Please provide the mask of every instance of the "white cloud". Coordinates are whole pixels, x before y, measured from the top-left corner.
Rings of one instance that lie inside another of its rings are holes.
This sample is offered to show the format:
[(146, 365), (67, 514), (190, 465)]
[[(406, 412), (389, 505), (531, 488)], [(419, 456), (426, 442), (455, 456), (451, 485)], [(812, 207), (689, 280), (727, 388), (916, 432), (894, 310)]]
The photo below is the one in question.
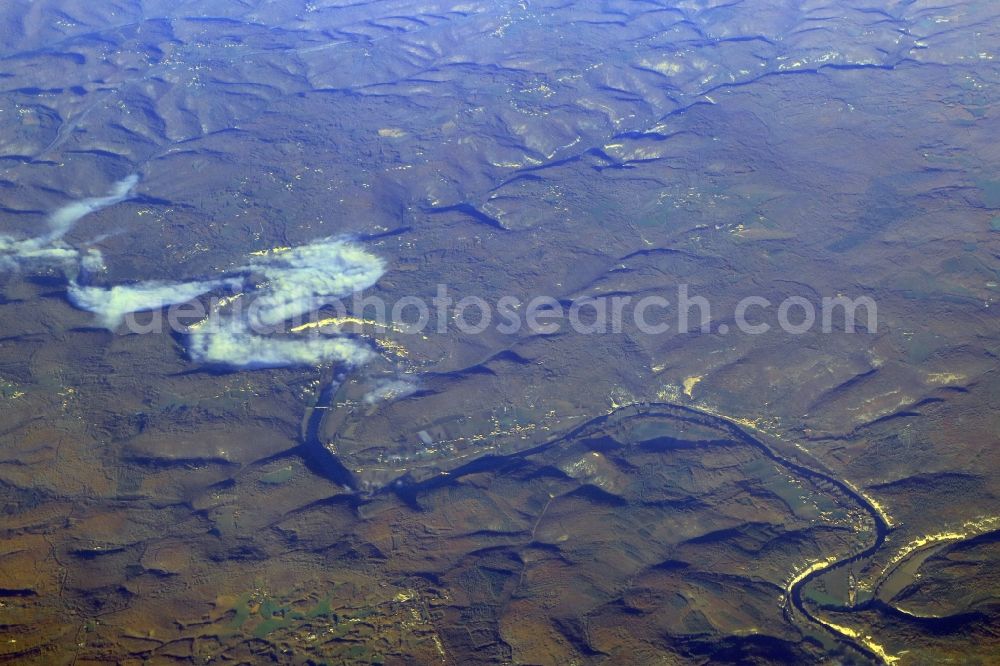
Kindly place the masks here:
[(356, 366), (365, 364), (374, 356), (374, 352), (361, 342), (345, 337), (319, 337), (293, 338), (282, 336), (265, 336), (252, 333), (239, 321), (232, 321), (219, 329), (211, 324), (195, 329), (189, 337), (188, 348), (192, 359), (199, 362), (223, 365), (234, 368), (249, 369), (316, 365), (334, 361)]
[(49, 215), (48, 221), (50, 232), (40, 238), (49, 242), (61, 238), (81, 219), (91, 213), (116, 204), (128, 199), (139, 180), (138, 174), (133, 174), (115, 183), (107, 195), (102, 197), (93, 197), (73, 202), (58, 209)]
[(381, 380), (376, 383), (375, 387), (364, 396), (364, 401), (368, 404), (374, 404), (378, 402), (397, 400), (406, 397), (415, 393), (418, 387), (415, 380), (408, 378), (403, 379)]
[(261, 324), (274, 325), (331, 303), (338, 299), (374, 285), (386, 269), (381, 259), (344, 240), (327, 238), (266, 257), (264, 260), (252, 264), (246, 269), (263, 274), (269, 282), (268, 286), (257, 294), (255, 302), (256, 316)]
[[(233, 300), (188, 333), (189, 356), (195, 361), (238, 368), (254, 368), (316, 365), (333, 361), (360, 366), (375, 355), (365, 344), (348, 337), (322, 335), (313, 330), (297, 334), (284, 334), (281, 324), (289, 319), (306, 315), (315, 309), (375, 284), (385, 270), (384, 262), (359, 246), (344, 240), (328, 238), (261, 258), (241, 269), (244, 275), (225, 279), (188, 282), (152, 281), (106, 288), (80, 285), (70, 282), (69, 299), (78, 308), (96, 313), (100, 325), (115, 329), (129, 313), (154, 310), (191, 300), (209, 292), (224, 288), (248, 290), (242, 298)], [(253, 288), (245, 283), (250, 274), (262, 275), (266, 281)], [(101, 266), (100, 256), (96, 254), (88, 263)]]
[(77, 250), (60, 242), (48, 244), (41, 242), (37, 239), (20, 240), (6, 235), (0, 237), (0, 269), (14, 271), (26, 264), (38, 264), (46, 266), (59, 265), (70, 265), (78, 259), (79, 254)]
[(373, 285), (385, 271), (384, 261), (359, 246), (344, 240), (327, 238), (265, 257), (244, 268), (248, 272), (261, 273), (267, 281), (252, 293), (254, 316), (253, 327), (244, 310), (217, 312), (209, 322), (193, 331), (189, 340), (189, 352), (193, 360), (239, 368), (251, 368), (314, 365), (332, 361), (361, 366), (374, 355), (366, 346), (350, 338), (334, 336), (317, 336), (315, 330), (296, 337), (262, 334), (253, 330), (257, 326), (274, 327), (291, 318), (306, 315), (315, 309)]
[(8, 235), (0, 236), (0, 269), (15, 270), (25, 265), (60, 266), (65, 267), (74, 265), (79, 257), (79, 252), (62, 241), (62, 237), (81, 219), (88, 214), (121, 202), (128, 198), (140, 178), (134, 174), (114, 184), (107, 196), (90, 198), (73, 202), (54, 211), (47, 219), (49, 229), (48, 233), (28, 239), (16, 239)]
[(99, 323), (103, 326), (112, 330), (119, 326), (127, 314), (161, 309), (170, 305), (184, 303), (216, 289), (239, 286), (240, 280), (213, 280), (209, 281), (180, 283), (174, 282), (151, 281), (128, 285), (121, 285), (108, 288), (79, 285), (71, 281), (68, 290), (68, 298), (77, 307), (97, 314)]
[[(189, 351), (193, 360), (242, 368), (312, 365), (333, 361), (360, 366), (374, 355), (363, 343), (343, 336), (318, 336), (313, 332), (302, 335), (261, 333), (257, 326), (280, 330), (282, 323), (374, 285), (385, 271), (384, 261), (344, 239), (326, 238), (295, 248), (272, 252), (238, 269), (239, 277), (185, 282), (150, 281), (109, 287), (90, 286), (69, 282), (68, 299), (80, 309), (96, 313), (99, 324), (114, 330), (129, 313), (155, 310), (182, 303), (219, 289), (246, 289), (245, 298), (238, 299), (238, 307), (250, 300), (254, 316), (253, 327), (245, 311), (228, 306), (210, 316), (210, 320), (188, 334)], [(27, 240), (0, 235), (0, 269), (15, 269), (28, 262), (62, 266), (67, 276), (79, 271), (81, 281), (105, 270), (102, 254), (93, 248), (84, 255), (61, 240), (83, 216), (128, 199), (139, 179), (135, 174), (116, 183), (106, 196), (83, 199), (57, 209), (48, 218), (48, 233)], [(252, 274), (265, 278), (261, 285), (247, 284), (247, 278)]]
[(89, 248), (85, 254), (81, 257), (80, 264), (82, 270), (87, 274), (94, 274), (103, 272), (107, 270), (104, 260), (103, 255), (99, 249), (95, 248)]

